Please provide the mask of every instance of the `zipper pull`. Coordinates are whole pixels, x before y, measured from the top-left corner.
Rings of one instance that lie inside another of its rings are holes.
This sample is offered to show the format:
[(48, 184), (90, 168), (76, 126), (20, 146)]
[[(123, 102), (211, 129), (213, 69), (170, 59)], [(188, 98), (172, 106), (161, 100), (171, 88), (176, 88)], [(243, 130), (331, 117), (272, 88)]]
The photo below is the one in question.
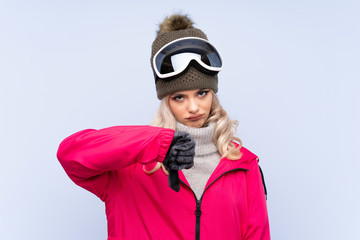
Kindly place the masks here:
[(201, 206), (201, 202), (199, 201), (197, 201), (196, 206), (196, 210), (194, 212), (195, 216), (200, 217), (202, 215)]

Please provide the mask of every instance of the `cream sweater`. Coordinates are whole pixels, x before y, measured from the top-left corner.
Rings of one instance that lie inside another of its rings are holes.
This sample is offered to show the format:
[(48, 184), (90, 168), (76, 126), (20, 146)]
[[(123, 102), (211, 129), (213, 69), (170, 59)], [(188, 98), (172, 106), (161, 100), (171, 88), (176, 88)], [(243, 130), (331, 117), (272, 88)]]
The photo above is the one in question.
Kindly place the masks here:
[(208, 180), (220, 161), (220, 154), (215, 144), (213, 139), (214, 135), (215, 123), (210, 123), (207, 127), (201, 128), (193, 128), (177, 122), (176, 127), (176, 131), (183, 131), (189, 133), (194, 139), (196, 144), (195, 147), (195, 151), (194, 166), (191, 168), (182, 170), (186, 178), (195, 194), (198, 199), (200, 199), (205, 187)]

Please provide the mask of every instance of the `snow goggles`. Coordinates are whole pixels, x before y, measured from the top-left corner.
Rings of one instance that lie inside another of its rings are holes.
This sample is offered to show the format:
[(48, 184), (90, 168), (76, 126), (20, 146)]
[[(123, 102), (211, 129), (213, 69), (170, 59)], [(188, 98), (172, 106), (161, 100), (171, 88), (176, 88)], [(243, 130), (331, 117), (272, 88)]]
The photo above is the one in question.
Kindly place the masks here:
[(164, 46), (154, 55), (153, 60), (153, 66), (154, 72), (156, 76), (162, 79), (170, 78), (180, 74), (185, 71), (192, 61), (193, 62), (198, 63), (204, 70), (214, 74), (222, 70), (222, 61), (220, 55), (214, 46), (204, 39), (195, 37), (187, 37), (183, 38), (177, 39), (169, 43)]

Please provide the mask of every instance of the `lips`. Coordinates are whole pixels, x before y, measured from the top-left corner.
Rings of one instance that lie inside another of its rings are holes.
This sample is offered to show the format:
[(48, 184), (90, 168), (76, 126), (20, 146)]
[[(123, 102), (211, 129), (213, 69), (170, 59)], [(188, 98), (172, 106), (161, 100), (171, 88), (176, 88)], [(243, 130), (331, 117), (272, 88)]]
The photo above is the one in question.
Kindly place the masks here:
[(197, 114), (199, 115), (194, 115), (188, 118), (187, 119), (191, 121), (196, 121), (202, 118), (204, 114)]

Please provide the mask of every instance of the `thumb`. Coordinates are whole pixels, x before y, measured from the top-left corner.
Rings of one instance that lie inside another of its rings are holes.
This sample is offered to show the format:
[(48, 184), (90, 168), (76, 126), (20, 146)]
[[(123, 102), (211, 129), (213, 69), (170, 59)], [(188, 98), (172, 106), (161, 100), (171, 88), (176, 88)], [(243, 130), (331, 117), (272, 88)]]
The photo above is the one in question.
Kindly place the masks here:
[(174, 191), (179, 192), (180, 188), (179, 176), (178, 171), (172, 170), (169, 169), (168, 182), (169, 185)]

